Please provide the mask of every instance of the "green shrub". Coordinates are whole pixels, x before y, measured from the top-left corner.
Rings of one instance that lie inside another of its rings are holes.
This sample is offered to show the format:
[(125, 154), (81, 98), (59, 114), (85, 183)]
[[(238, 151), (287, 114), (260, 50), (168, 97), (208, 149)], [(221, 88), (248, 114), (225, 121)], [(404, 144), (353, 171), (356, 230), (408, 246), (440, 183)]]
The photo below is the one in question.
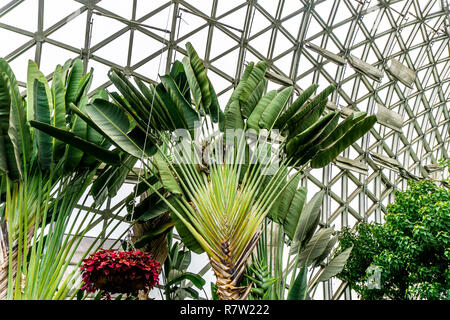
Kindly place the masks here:
[[(353, 231), (346, 229), (340, 233), (340, 251), (353, 245), (353, 250), (344, 270), (337, 276), (341, 279), (347, 281), (354, 290), (360, 294), (362, 299), (428, 299), (433, 300), (450, 298), (450, 270), (449, 266), (450, 250), (450, 192), (448, 188), (440, 187), (430, 181), (424, 181), (416, 182), (410, 181), (405, 192), (395, 191), (395, 202), (389, 205), (384, 224), (372, 223), (359, 223)], [(380, 268), (378, 286), (371, 286), (369, 280), (376, 276), (375, 272), (370, 272), (370, 266)]]

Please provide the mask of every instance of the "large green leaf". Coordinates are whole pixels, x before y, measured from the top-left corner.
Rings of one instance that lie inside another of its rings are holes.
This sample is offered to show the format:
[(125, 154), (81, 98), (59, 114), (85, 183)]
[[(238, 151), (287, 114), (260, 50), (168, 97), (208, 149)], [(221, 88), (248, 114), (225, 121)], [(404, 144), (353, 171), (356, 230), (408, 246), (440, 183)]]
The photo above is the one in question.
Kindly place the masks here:
[[(211, 102), (211, 97), (209, 81), (203, 64), (193, 46), (188, 42), (186, 45), (186, 49), (188, 54), (189, 60), (183, 59), (183, 64), (189, 84), (189, 86), (193, 85), (194, 89), (195, 89), (192, 93), (197, 106), (200, 106), (199, 101), (202, 104), (204, 109), (207, 110), (209, 109)], [(198, 94), (200, 91), (200, 95)]]
[[(0, 152), (0, 158), (1, 170), (4, 172), (8, 172), (8, 176), (13, 180), (17, 180), (19, 177), (19, 171), (15, 157), (14, 148), (8, 134), (10, 115), (11, 104), (10, 93), (9, 88), (7, 83), (8, 81), (7, 77), (0, 74), (0, 136), (2, 152)], [(2, 62), (0, 59), (0, 66)]]
[(274, 205), (270, 210), (269, 217), (277, 223), (284, 224), (296, 192), (298, 188), (299, 182), (301, 177), (302, 176), (298, 175), (292, 179), (285, 188), (282, 193), (277, 199)]
[(248, 118), (251, 114), (253, 110), (260, 100), (265, 90), (267, 83), (267, 79), (265, 78), (265, 74), (268, 67), (268, 63), (260, 61), (252, 68), (250, 73), (243, 86), (239, 96), (239, 102), (241, 106), (241, 110), (243, 117)]
[(123, 96), (122, 98), (117, 92), (111, 92), (112, 97), (118, 106), (122, 108), (135, 122), (143, 131), (146, 131), (148, 121), (149, 123), (150, 111), (154, 102), (152, 98), (152, 102), (148, 102), (146, 98), (142, 95), (120, 71), (113, 69), (112, 68), (108, 74), (110, 79)]
[(19, 91), (17, 82), (14, 74), (4, 59), (0, 59), (0, 65), (1, 75), (8, 89), (10, 97), (11, 105), (8, 131), (8, 135), (13, 147), (16, 164), (20, 175), (22, 178), (24, 173), (23, 171), (25, 167), (31, 159), (32, 149), (32, 143), (30, 131), (27, 123), (24, 105)]
[(75, 100), (70, 102), (70, 103), (79, 104), (81, 99), (88, 94), (89, 89), (92, 82), (93, 76), (92, 71), (93, 73), (93, 68), (91, 68), (90, 72), (86, 74), (81, 78), (76, 95), (76, 96)]
[(298, 252), (301, 247), (302, 243), (308, 240), (307, 238), (316, 228), (319, 221), (320, 215), (320, 210), (325, 192), (322, 190), (314, 195), (312, 198), (304, 207), (298, 223), (293, 243), (291, 246), (291, 254)]
[(338, 118), (334, 112), (332, 112), (316, 121), (315, 123), (305, 130), (298, 135), (291, 139), (289, 141), (286, 146), (286, 151), (289, 156), (295, 153), (300, 153), (316, 138), (325, 130), (327, 126), (330, 122), (334, 121), (334, 124), (337, 124)]
[[(49, 102), (47, 99), (46, 89), (44, 84), (37, 79), (35, 79), (33, 85), (33, 92), (29, 92), (30, 97), (33, 102), (34, 116), (37, 121), (44, 123), (51, 124), (50, 117), (50, 113)], [(35, 134), (37, 142), (38, 156), (40, 165), (43, 170), (47, 170), (51, 168), (53, 149), (52, 138), (47, 134), (43, 132), (38, 130)]]
[(161, 83), (156, 86), (156, 94), (155, 98), (162, 107), (165, 108), (170, 120), (173, 124), (172, 128), (175, 129), (183, 128), (187, 128), (188, 126), (182, 113), (173, 102), (169, 94)]
[(83, 73), (84, 69), (83, 61), (80, 59), (75, 59), (68, 75), (66, 83), (66, 94), (65, 98), (66, 106), (68, 106), (72, 103), (77, 104), (76, 100), (78, 96), (80, 86), (80, 82), (83, 77)]
[(302, 214), (303, 208), (305, 203), (307, 191), (306, 188), (299, 188), (295, 193), (291, 203), (287, 214), (283, 224), (285, 234), (289, 237), (290, 241), (294, 239)]
[(168, 165), (166, 161), (160, 153), (158, 153), (154, 155), (153, 159), (156, 166), (158, 170), (162, 184), (167, 190), (168, 191), (175, 194), (181, 194), (182, 192), (180, 187)]
[(307, 282), (308, 268), (305, 266), (303, 266), (300, 271), (290, 289), (288, 295), (287, 299), (290, 300), (307, 300), (307, 292), (308, 286)]
[[(163, 201), (162, 200), (158, 200), (154, 203), (150, 204), (143, 214), (139, 215), (139, 222), (140, 221), (147, 221), (151, 219), (153, 219), (167, 212), (168, 212), (168, 208), (167, 204)], [(138, 216), (138, 215), (135, 214), (135, 216)], [(137, 210), (138, 206), (136, 206)]]
[(231, 96), (225, 108), (225, 114), (227, 113), (228, 109), (232, 102), (237, 101), (239, 102), (239, 98), (250, 75), (251, 74), (254, 67), (254, 62), (250, 62), (244, 70), (243, 74), (239, 82), (231, 95)]
[[(65, 169), (70, 172), (76, 169), (79, 165), (83, 157), (83, 153), (81, 149), (76, 148), (71, 145), (69, 145), (67, 149), (67, 156), (65, 165)], [(82, 120), (78, 115), (72, 115), (71, 120), (71, 132), (76, 136), (84, 140), (88, 139), (87, 138), (87, 123)], [(80, 100), (78, 108), (83, 112), (85, 108), (88, 101), (87, 96), (83, 96)]]
[(279, 116), (282, 110), (283, 110), (290, 98), (294, 87), (287, 87), (277, 94), (276, 98), (271, 102), (263, 112), (259, 121), (259, 126), (266, 129), (270, 130)]
[(165, 221), (161, 221), (155, 226), (153, 226), (151, 230), (146, 232), (145, 234), (136, 241), (134, 245), (138, 248), (141, 248), (148, 244), (152, 239), (168, 232), (168, 230), (174, 226), (174, 224), (173, 220), (168, 219), (170, 220)]
[(320, 149), (326, 148), (327, 147), (338, 140), (355, 124), (361, 120), (364, 119), (367, 113), (365, 112), (353, 112), (353, 113), (343, 120), (324, 140), (317, 145)]
[(304, 144), (301, 149), (296, 153), (300, 155), (300, 160), (298, 164), (300, 166), (304, 164), (308, 161), (314, 157), (324, 144), (323, 142), (329, 138), (333, 131), (337, 128), (340, 115), (340, 112), (336, 112), (332, 118), (332, 119), (327, 122), (323, 129), (318, 131), (311, 137), (310, 141)]
[[(309, 103), (301, 107), (296, 114), (287, 120), (287, 125), (291, 134), (295, 135), (301, 132), (308, 127), (313, 123), (317, 121), (318, 117), (322, 114), (323, 110), (325, 107), (327, 98), (335, 89), (333, 85), (330, 85), (321, 92)], [(297, 128), (300, 123), (300, 128)], [(313, 111), (316, 110), (316, 112)]]
[[(58, 65), (55, 70), (54, 74), (53, 74), (51, 91), (52, 93), (53, 108), (52, 125), (55, 127), (62, 129), (66, 129), (66, 109), (65, 100), (66, 90), (64, 84), (62, 67)], [(53, 139), (53, 146), (54, 158), (59, 159), (64, 153), (65, 147), (64, 143), (57, 139)]]
[(171, 99), (176, 106), (179, 111), (184, 117), (186, 123), (189, 130), (195, 129), (195, 123), (200, 121), (198, 113), (193, 109), (183, 95), (173, 79), (168, 75), (161, 77), (162, 83), (167, 91), (170, 95)]
[(248, 128), (254, 129), (255, 130), (259, 130), (259, 124), (262, 114), (275, 99), (277, 95), (277, 94), (276, 90), (272, 90), (263, 96), (258, 102), (248, 117), (247, 124)]
[(276, 129), (277, 128), (282, 128), (287, 122), (304, 104), (315, 91), (316, 90), (318, 86), (317, 84), (313, 84), (304, 91), (289, 107), (278, 119), (275, 124)]
[(167, 286), (172, 286), (172, 285), (181, 283), (184, 280), (190, 280), (198, 289), (202, 289), (206, 282), (201, 276), (190, 272), (182, 272), (181, 274), (173, 279), (167, 283)]
[(333, 228), (325, 228), (320, 230), (312, 236), (310, 240), (305, 247), (300, 253), (298, 257), (298, 265), (301, 267), (305, 266), (309, 266), (313, 261), (323, 253), (327, 246), (330, 240), (330, 238), (333, 232)]
[(53, 105), (52, 94), (48, 84), (47, 80), (44, 75), (40, 72), (38, 65), (32, 60), (28, 60), (27, 79), (27, 105), (29, 106), (27, 109), (27, 120), (32, 120), (34, 119), (39, 121), (39, 119), (34, 116), (34, 94), (33, 96), (35, 80), (37, 80), (44, 86), (44, 90), (46, 95), (46, 99), (49, 106)]
[[(322, 116), (326, 107), (327, 99), (324, 99), (319, 101), (311, 111), (303, 117), (298, 119), (295, 125), (289, 124), (289, 137), (293, 137), (303, 133), (305, 131), (316, 123)], [(293, 117), (296, 118), (298, 117)]]
[(111, 165), (105, 166), (101, 172), (92, 184), (90, 191), (90, 193), (93, 197), (96, 205), (101, 205), (107, 197), (113, 198), (117, 193), (117, 192), (123, 184), (128, 174), (135, 164), (138, 159), (130, 155), (126, 155), (121, 162), (120, 165)]
[(29, 122), (31, 126), (46, 133), (51, 136), (62, 141), (98, 158), (100, 160), (106, 163), (110, 164), (115, 165), (119, 164), (121, 160), (119, 155), (115, 152), (110, 151), (81, 138), (66, 130), (56, 128), (45, 123), (40, 122), (33, 120)]
[(211, 82), (209, 81), (210, 86), (211, 100), (211, 104), (209, 109), (209, 113), (213, 122), (218, 122), (219, 124), (219, 130), (223, 131), (224, 127), (225, 117), (223, 112), (220, 107), (216, 93)]
[(86, 108), (87, 113), (91, 120), (95, 122), (98, 127), (102, 130), (103, 134), (107, 136), (111, 142), (121, 149), (137, 158), (141, 158), (143, 154), (141, 147), (129, 136), (128, 132), (130, 125), (128, 119), (121, 109), (107, 100), (97, 99), (91, 103), (93, 104), (88, 104)]
[(350, 255), (353, 248), (354, 247), (349, 247), (337, 256), (332, 259), (325, 268), (317, 280), (317, 282), (326, 281), (330, 279), (332, 277), (340, 273), (343, 269)]
[(344, 150), (349, 146), (356, 141), (370, 130), (377, 121), (376, 115), (372, 115), (363, 119), (359, 121), (355, 124), (340, 138), (332, 144), (324, 149), (320, 150), (312, 160), (311, 165), (312, 168), (319, 168), (324, 166), (330, 162)]
[(226, 112), (225, 113), (225, 130), (230, 129), (230, 130), (235, 129), (243, 129), (245, 124), (241, 114), (241, 111), (239, 103), (236, 99), (235, 101), (231, 102)]
[(338, 236), (333, 236), (335, 237), (332, 237), (324, 251), (320, 256), (316, 258), (312, 266), (315, 267), (319, 267), (328, 256), (331, 252), (338, 240)]

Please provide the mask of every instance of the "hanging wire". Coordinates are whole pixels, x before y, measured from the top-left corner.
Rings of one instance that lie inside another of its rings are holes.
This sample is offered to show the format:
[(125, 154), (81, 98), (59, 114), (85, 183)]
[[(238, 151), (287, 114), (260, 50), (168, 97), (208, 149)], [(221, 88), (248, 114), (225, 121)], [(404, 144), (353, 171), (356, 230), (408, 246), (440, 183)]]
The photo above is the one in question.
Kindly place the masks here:
[[(153, 95), (151, 104), (150, 111), (147, 123), (142, 154), (140, 160), (140, 162), (143, 164), (139, 166), (138, 176), (137, 174), (137, 180), (134, 192), (133, 204), (132, 209), (130, 216), (130, 221), (133, 221), (136, 204), (136, 199), (138, 190), (138, 186), (140, 182), (140, 179), (144, 161), (145, 153), (148, 137), (153, 108), (154, 103), (155, 95)], [(161, 67), (162, 63), (162, 59), (163, 55), (162, 52), (167, 42), (166, 36), (168, 33), (164, 34), (164, 40), (163, 45), (161, 49), (161, 54), (159, 59), (158, 70), (158, 76), (160, 76)], [(133, 243), (132, 238), (132, 231), (130, 228), (125, 240), (129, 246), (130, 245), (133, 250), (136, 250)], [(166, 22), (166, 29), (168, 28), (170, 17), (172, 10), (169, 10)]]

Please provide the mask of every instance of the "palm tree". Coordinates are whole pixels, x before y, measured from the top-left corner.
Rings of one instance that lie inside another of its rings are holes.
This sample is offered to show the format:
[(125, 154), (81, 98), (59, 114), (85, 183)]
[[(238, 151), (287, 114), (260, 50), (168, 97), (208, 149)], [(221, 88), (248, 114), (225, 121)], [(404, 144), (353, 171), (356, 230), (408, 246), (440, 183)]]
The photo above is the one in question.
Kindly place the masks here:
[[(265, 76), (268, 66), (267, 62), (249, 63), (223, 111), (202, 62), (193, 47), (187, 43), (187, 55), (182, 62), (175, 62), (170, 73), (161, 77), (161, 83), (155, 86), (145, 84), (135, 77), (136, 87), (118, 70), (112, 69), (108, 75), (120, 93), (110, 92), (113, 103), (98, 99), (87, 105), (83, 119), (121, 150), (141, 160), (146, 168), (140, 187), (150, 193), (148, 199), (153, 199), (159, 213), (169, 210), (175, 226), (185, 245), (195, 252), (207, 252), (216, 276), (219, 299), (245, 299), (251, 288), (240, 285), (247, 262), (261, 234), (264, 220), (278, 196), (297, 175), (308, 165), (315, 168), (323, 167), (370, 129), (377, 118), (357, 111), (339, 123), (340, 112), (325, 112), (327, 97), (335, 88), (331, 85), (313, 98), (317, 85), (312, 85), (288, 106), (293, 91), (292, 87), (266, 92), (267, 80)], [(54, 127), (35, 122), (34, 126), (54, 136), (58, 133)], [(197, 155), (199, 150), (213, 150), (208, 153), (214, 161), (206, 163)], [(231, 141), (227, 146), (235, 149), (224, 160), (222, 141)], [(172, 135), (184, 128), (183, 139), (174, 140)], [(272, 161), (274, 157), (280, 160), (274, 168), (264, 164)], [(262, 150), (277, 150), (266, 159)], [(252, 145), (246, 144), (250, 135), (258, 141)], [(181, 159), (187, 154), (192, 154), (191, 162)], [(67, 143), (75, 143), (70, 138), (59, 135)], [(128, 115), (134, 125), (129, 126), (125, 120)], [(195, 131), (197, 123), (202, 123), (199, 133)], [(150, 210), (147, 214), (157, 216), (158, 212)], [(207, 137), (218, 132), (216, 139)], [(245, 134), (236, 134), (240, 130)], [(205, 140), (199, 142), (199, 136)]]

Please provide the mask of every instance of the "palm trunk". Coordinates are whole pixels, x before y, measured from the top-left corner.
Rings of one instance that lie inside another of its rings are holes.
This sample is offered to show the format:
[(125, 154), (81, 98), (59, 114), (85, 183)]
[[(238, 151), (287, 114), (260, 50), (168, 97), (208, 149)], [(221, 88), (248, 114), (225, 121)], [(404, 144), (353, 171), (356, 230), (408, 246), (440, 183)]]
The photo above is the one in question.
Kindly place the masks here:
[[(7, 232), (6, 227), (3, 231), (0, 227), (0, 300), (7, 300), (9, 268), (9, 255), (8, 246), (5, 233)], [(16, 245), (12, 250), (12, 258), (11, 256), (12, 264), (12, 272), (13, 270), (12, 279), (12, 283), (16, 283), (16, 278), (18, 262), (18, 249)], [(34, 225), (28, 232), (27, 236), (27, 240), (28, 246), (30, 245), (34, 235)], [(23, 292), (24, 286), (24, 278), (22, 278), (20, 285)]]
[(226, 240), (222, 245), (222, 251), (223, 255), (220, 262), (210, 258), (211, 265), (216, 277), (217, 294), (220, 300), (247, 300), (252, 286), (239, 286), (240, 283), (245, 272), (247, 261), (255, 247), (261, 233), (260, 229), (253, 237), (240, 257), (233, 262), (233, 253), (228, 242)]

